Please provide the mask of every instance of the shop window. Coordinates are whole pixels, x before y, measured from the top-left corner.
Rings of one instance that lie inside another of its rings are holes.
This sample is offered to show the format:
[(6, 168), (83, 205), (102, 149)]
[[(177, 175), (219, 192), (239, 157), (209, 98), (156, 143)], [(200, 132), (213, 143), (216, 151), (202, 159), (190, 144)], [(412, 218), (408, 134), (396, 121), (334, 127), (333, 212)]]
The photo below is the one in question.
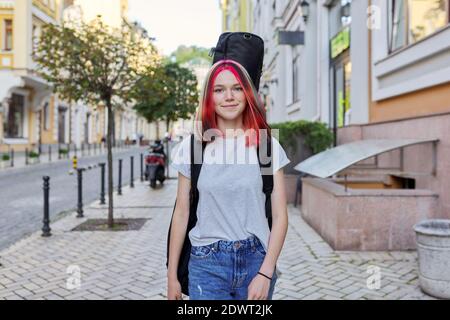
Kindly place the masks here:
[(44, 105), (43, 109), (44, 117), (44, 130), (49, 130), (50, 126), (50, 119), (49, 104), (47, 101)]
[(8, 19), (4, 20), (4, 28), (5, 32), (3, 49), (6, 51), (11, 51), (13, 46), (13, 24), (11, 19)]
[(13, 94), (7, 105), (5, 112), (4, 121), (4, 134), (5, 138), (23, 138), (24, 132), (24, 107), (25, 99), (23, 95)]
[(389, 28), (390, 34), (390, 41), (389, 46), (391, 52), (421, 40), (446, 26), (449, 22), (449, 14), (450, 0), (390, 0), (389, 4), (390, 20), (390, 24)]

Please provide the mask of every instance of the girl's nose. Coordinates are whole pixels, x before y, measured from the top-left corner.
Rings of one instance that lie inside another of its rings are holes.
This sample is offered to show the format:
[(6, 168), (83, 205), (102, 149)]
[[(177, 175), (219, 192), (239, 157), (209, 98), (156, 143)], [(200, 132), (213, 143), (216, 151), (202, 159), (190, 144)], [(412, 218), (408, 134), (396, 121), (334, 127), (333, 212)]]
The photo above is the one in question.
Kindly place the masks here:
[(225, 91), (225, 97), (227, 100), (232, 99), (233, 99), (233, 94), (231, 89), (229, 89)]

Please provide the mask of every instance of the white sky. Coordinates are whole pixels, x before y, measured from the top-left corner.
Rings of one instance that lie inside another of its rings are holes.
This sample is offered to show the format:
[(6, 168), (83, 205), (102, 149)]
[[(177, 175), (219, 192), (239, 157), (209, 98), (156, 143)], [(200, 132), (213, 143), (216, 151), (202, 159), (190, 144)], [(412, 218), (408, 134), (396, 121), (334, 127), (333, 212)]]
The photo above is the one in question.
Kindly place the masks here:
[(129, 18), (140, 22), (147, 29), (149, 36), (157, 38), (155, 43), (163, 55), (170, 55), (179, 45), (183, 44), (188, 46), (193, 45), (209, 48), (215, 46), (221, 31), (221, 12), (219, 6), (219, 0), (129, 0)]

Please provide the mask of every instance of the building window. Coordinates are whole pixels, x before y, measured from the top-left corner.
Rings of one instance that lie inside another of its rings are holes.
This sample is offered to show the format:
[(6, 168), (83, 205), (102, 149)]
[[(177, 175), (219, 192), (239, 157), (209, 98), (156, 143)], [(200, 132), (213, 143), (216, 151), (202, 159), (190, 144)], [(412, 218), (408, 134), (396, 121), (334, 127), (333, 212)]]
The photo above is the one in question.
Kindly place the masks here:
[(9, 104), (7, 104), (6, 112), (4, 118), (4, 134), (5, 138), (23, 138), (24, 120), (24, 105), (25, 99), (23, 95), (13, 94), (10, 100)]
[(293, 75), (292, 81), (293, 87), (292, 86), (293, 98), (293, 102), (295, 102), (299, 100), (299, 79), (298, 60), (298, 56), (299, 58), (298, 54), (293, 60), (293, 71), (292, 75)]
[(6, 20), (4, 20), (4, 28), (5, 32), (4, 43), (4, 50), (6, 51), (10, 51), (12, 50), (13, 42), (13, 27), (12, 20), (8, 19)]
[(41, 29), (38, 25), (34, 24), (33, 23), (32, 32), (32, 38), (33, 50), (36, 51), (38, 47), (39, 40), (41, 33)]
[(44, 105), (43, 109), (44, 117), (44, 130), (49, 130), (50, 126), (50, 119), (49, 104), (47, 101)]
[(390, 32), (390, 52), (392, 52), (422, 39), (446, 26), (449, 22), (449, 14), (450, 0), (392, 0), (389, 2), (390, 24), (389, 28)]

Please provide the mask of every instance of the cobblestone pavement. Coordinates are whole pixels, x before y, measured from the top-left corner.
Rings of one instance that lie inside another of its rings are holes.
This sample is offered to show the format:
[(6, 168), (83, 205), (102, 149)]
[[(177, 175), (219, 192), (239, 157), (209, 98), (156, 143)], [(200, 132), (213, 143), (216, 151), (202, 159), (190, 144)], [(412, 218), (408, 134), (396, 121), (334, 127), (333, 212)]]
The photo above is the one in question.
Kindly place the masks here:
[[(163, 188), (153, 190), (137, 180), (135, 189), (124, 188), (122, 196), (115, 196), (115, 218), (135, 217), (151, 219), (138, 231), (116, 232), (75, 232), (69, 231), (88, 218), (106, 217), (107, 209), (95, 203), (85, 209), (85, 218), (76, 218), (76, 213), (71, 213), (51, 225), (53, 236), (44, 239), (39, 231), (0, 252), (0, 299), (166, 299), (166, 272), (165, 261), (167, 233), (176, 193), (177, 179), (167, 180)], [(289, 228), (286, 241), (278, 265), (282, 273), (276, 286), (274, 299), (432, 299), (420, 291), (418, 285), (416, 252), (335, 252), (301, 219), (299, 209), (289, 205)], [(370, 265), (380, 267), (380, 288), (370, 290), (367, 285)], [(80, 272), (80, 286), (72, 280)]]
[[(0, 171), (0, 230), (0, 251), (26, 236), (40, 229), (42, 220), (43, 200), (43, 176), (50, 176), (50, 216), (54, 221), (61, 212), (69, 212), (77, 208), (77, 173), (71, 175), (72, 165), (69, 159), (19, 168)], [(99, 162), (106, 162), (106, 155), (79, 158), (78, 168), (92, 168), (83, 173), (83, 199), (87, 204), (100, 197), (100, 171)], [(114, 186), (118, 185), (118, 159), (123, 158), (122, 185), (128, 184), (130, 180), (130, 156), (134, 156), (134, 177), (140, 177), (140, 152), (146, 152), (145, 148), (131, 147), (115, 152), (113, 158), (113, 164)]]

